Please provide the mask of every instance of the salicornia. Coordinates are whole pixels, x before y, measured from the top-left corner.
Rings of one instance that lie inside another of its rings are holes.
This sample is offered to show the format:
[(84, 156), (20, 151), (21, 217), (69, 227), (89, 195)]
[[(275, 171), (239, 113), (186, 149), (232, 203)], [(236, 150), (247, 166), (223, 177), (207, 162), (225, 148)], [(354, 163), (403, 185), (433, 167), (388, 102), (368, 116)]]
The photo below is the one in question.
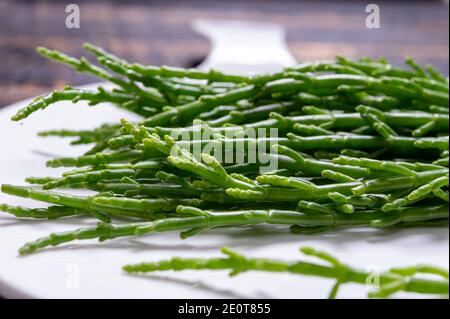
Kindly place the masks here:
[[(320, 264), (308, 261), (286, 261), (262, 258), (250, 258), (224, 247), (220, 251), (226, 256), (217, 258), (204, 259), (175, 257), (167, 260), (123, 266), (123, 270), (128, 273), (148, 273), (162, 271), (205, 270), (230, 270), (230, 277), (250, 271), (257, 271), (277, 273), (288, 273), (299, 275), (319, 277), (334, 280), (335, 282), (328, 296), (331, 300), (336, 298), (339, 288), (343, 285), (350, 283), (368, 286), (374, 290), (368, 293), (370, 298), (386, 298), (397, 293), (401, 292), (448, 297), (449, 291), (449, 275), (448, 270), (429, 265), (420, 265), (398, 268), (392, 268), (379, 273), (373, 273), (348, 266), (329, 254), (309, 247), (304, 247), (300, 249), (303, 254), (320, 259)], [(430, 274), (436, 278), (427, 278)]]
[[(383, 60), (362, 59), (354, 62), (341, 56), (329, 61), (305, 62), (270, 74), (242, 75), (182, 68), (147, 66), (129, 62), (91, 44), (86, 44), (85, 49), (94, 55), (97, 65), (83, 57), (75, 58), (54, 50), (38, 48), (40, 54), (74, 69), (97, 77), (112, 84), (89, 90), (68, 87), (37, 98), (11, 118), (20, 121), (60, 101), (85, 102), (90, 105), (110, 103), (139, 115), (141, 119), (133, 123), (125, 119), (88, 130), (49, 129), (39, 135), (72, 139), (71, 143), (93, 145), (88, 152), (77, 156), (52, 159), (47, 162), (48, 167), (67, 167), (67, 171), (56, 177), (30, 177), (26, 181), (33, 186), (2, 185), (1, 191), (14, 196), (30, 198), (53, 206), (33, 209), (0, 204), (0, 210), (21, 218), (54, 219), (81, 216), (101, 221), (95, 226), (50, 235), (24, 245), (20, 250), (20, 254), (29, 254), (39, 249), (76, 240), (95, 239), (102, 241), (119, 237), (138, 236), (161, 232), (180, 232), (183, 239), (215, 228), (265, 224), (283, 228), (294, 234), (310, 234), (348, 227), (388, 228), (411, 227), (433, 227), (448, 223), (449, 95), (448, 79), (430, 66), (423, 68), (410, 58), (406, 59), (407, 68), (394, 67)], [(125, 267), (128, 272), (176, 269), (230, 269), (235, 273), (248, 270), (280, 271), (334, 278), (338, 283), (331, 296), (335, 295), (339, 284), (348, 282), (363, 283), (367, 274), (333, 261), (329, 265), (249, 259), (226, 250), (229, 257), (209, 260), (183, 259)], [(389, 270), (381, 276), (381, 286), (374, 296), (384, 297), (398, 291), (439, 294), (448, 292), (448, 279), (433, 281), (414, 278), (417, 272), (437, 272), (431, 267), (417, 267), (406, 270)], [(90, 192), (85, 196), (68, 194), (64, 189), (82, 189)], [(304, 249), (308, 253), (322, 257), (327, 255)]]

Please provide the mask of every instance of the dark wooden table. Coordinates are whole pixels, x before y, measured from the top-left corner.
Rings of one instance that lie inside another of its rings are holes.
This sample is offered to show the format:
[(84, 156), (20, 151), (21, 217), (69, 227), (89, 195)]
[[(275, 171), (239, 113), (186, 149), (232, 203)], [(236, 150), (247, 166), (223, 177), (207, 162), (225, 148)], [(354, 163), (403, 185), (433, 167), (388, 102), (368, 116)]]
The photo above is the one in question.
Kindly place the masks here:
[(365, 24), (365, 7), (370, 1), (278, 1), (272, 0), (226, 1), (76, 1), (81, 7), (81, 29), (67, 29), (64, 24), (66, 16), (65, 6), (74, 1), (36, 1), (0, 0), (0, 107), (31, 96), (41, 94), (54, 88), (60, 88), (67, 84), (76, 85), (96, 81), (88, 76), (75, 74), (67, 68), (47, 61), (36, 54), (34, 48), (40, 45), (58, 49), (77, 56), (83, 54), (82, 43), (88, 41), (104, 47), (130, 60), (145, 63), (181, 66), (192, 66), (203, 58), (209, 50), (209, 41), (191, 31), (190, 22), (196, 18), (226, 18), (276, 22), (287, 28), (289, 48), (299, 60), (331, 58), (337, 53), (352, 57), (371, 56), (384, 56), (400, 64), (404, 55), (411, 55), (421, 62), (433, 63), (438, 69), (448, 74), (449, 40), (449, 23), (448, 8), (438, 1), (377, 1), (381, 8), (381, 29), (366, 29)]

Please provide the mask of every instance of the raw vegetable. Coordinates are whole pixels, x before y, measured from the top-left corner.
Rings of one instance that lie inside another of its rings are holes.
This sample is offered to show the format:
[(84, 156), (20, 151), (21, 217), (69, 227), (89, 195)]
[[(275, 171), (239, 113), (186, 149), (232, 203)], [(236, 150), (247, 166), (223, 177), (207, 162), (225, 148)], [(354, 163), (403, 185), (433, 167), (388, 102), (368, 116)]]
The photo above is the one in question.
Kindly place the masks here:
[[(51, 59), (110, 82), (113, 86), (104, 86), (94, 90), (67, 88), (39, 97), (11, 118), (17, 122), (60, 101), (86, 101), (92, 106), (106, 101), (142, 116), (135, 124), (124, 119), (119, 123), (106, 123), (96, 129), (76, 131), (50, 128), (39, 135), (73, 138), (72, 144), (93, 145), (88, 152), (77, 157), (52, 159), (46, 163), (50, 167), (69, 167), (60, 177), (30, 177), (26, 181), (34, 186), (2, 185), (2, 191), (11, 195), (30, 198), (54, 205), (47, 209), (32, 209), (2, 205), (0, 209), (17, 217), (46, 219), (67, 218), (82, 215), (101, 221), (97, 226), (48, 236), (24, 245), (20, 250), (20, 254), (28, 254), (45, 247), (59, 245), (73, 240), (97, 238), (101, 240), (166, 231), (180, 231), (183, 239), (213, 228), (260, 224), (285, 225), (295, 234), (317, 233), (343, 227), (431, 227), (448, 223), (449, 91), (448, 80), (431, 67), (423, 68), (410, 58), (406, 61), (410, 69), (395, 68), (382, 59), (353, 61), (340, 57), (333, 61), (307, 62), (269, 74), (247, 76), (192, 69), (147, 66), (130, 63), (89, 43), (84, 47), (96, 57), (98, 66), (83, 58), (73, 58), (54, 50), (39, 48), (37, 52)], [(88, 196), (76, 196), (52, 189), (73, 188), (94, 191)], [(265, 148), (264, 156), (252, 158), (251, 148)], [(269, 163), (277, 163), (269, 171), (263, 171)]]
[[(301, 247), (301, 252), (306, 255), (320, 259), (323, 263), (314, 263), (307, 261), (293, 261), (287, 262), (279, 260), (258, 258), (249, 258), (223, 247), (221, 251), (225, 256), (221, 258), (199, 259), (191, 259), (175, 257), (169, 260), (148, 263), (144, 263), (124, 266), (123, 270), (129, 273), (148, 273), (161, 271), (206, 270), (230, 270), (230, 277), (249, 271), (258, 271), (280, 273), (286, 272), (298, 275), (312, 276), (332, 279), (336, 281), (328, 296), (331, 300), (336, 298), (340, 287), (345, 284), (352, 283), (374, 286), (375, 290), (369, 293), (370, 298), (385, 298), (400, 292), (416, 293), (420, 294), (448, 296), (449, 290), (449, 274), (447, 270), (435, 266), (425, 265), (397, 268), (392, 268), (378, 274), (356, 269), (342, 263), (334, 257), (324, 252), (308, 247)], [(421, 275), (433, 275), (438, 278), (421, 278)]]

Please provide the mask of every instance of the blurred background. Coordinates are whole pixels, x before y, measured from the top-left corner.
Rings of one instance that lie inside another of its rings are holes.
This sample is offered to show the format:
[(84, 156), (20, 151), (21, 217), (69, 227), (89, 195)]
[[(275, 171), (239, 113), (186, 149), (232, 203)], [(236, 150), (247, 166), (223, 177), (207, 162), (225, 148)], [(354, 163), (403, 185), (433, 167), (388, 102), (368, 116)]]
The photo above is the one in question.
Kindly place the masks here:
[[(35, 53), (35, 46), (45, 46), (63, 51), (71, 55), (79, 56), (83, 54), (82, 43), (88, 41), (103, 47), (129, 60), (147, 64), (162, 64), (187, 67), (195, 66), (203, 60), (211, 48), (207, 39), (196, 33), (190, 27), (191, 21), (198, 18), (216, 19), (235, 19), (277, 23), (286, 29), (288, 46), (295, 58), (301, 61), (332, 58), (337, 53), (351, 58), (383, 56), (400, 65), (405, 55), (411, 55), (422, 63), (431, 63), (447, 75), (449, 71), (449, 10), (443, 1), (356, 1), (328, 1), (250, 0), (244, 1), (230, 0), (226, 1), (208, 0), (153, 0), (131, 1), (98, 0), (82, 1), (50, 1), (0, 0), (0, 107), (68, 84), (79, 85), (97, 81), (86, 75), (77, 75), (68, 68), (48, 61)], [(365, 24), (366, 16), (365, 7), (371, 3), (379, 4), (381, 11), (381, 29), (368, 29)], [(80, 6), (80, 29), (67, 29), (65, 25), (65, 8), (70, 2)]]

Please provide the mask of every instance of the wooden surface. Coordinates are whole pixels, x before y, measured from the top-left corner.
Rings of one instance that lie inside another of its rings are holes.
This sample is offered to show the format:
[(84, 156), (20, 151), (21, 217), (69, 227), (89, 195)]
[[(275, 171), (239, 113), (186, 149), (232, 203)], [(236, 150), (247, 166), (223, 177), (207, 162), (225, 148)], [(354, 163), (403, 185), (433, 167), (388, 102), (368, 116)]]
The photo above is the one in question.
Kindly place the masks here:
[(370, 2), (364, 1), (241, 1), (77, 1), (81, 10), (81, 29), (66, 29), (64, 22), (66, 17), (65, 6), (72, 1), (34, 1), (0, 0), (0, 107), (28, 97), (41, 94), (54, 88), (62, 88), (65, 84), (77, 85), (97, 81), (89, 76), (76, 74), (67, 68), (47, 61), (36, 54), (34, 48), (40, 45), (58, 49), (77, 56), (83, 54), (82, 43), (86, 41), (102, 46), (127, 59), (143, 63), (191, 66), (202, 60), (209, 50), (209, 43), (190, 29), (190, 22), (196, 18), (225, 18), (277, 22), (286, 28), (289, 47), (299, 60), (332, 58), (336, 53), (350, 57), (373, 56), (384, 56), (399, 64), (405, 55), (411, 55), (421, 62), (431, 63), (448, 75), (449, 37), (448, 7), (437, 1), (377, 1), (381, 8), (381, 29), (366, 29), (365, 24), (365, 6)]

